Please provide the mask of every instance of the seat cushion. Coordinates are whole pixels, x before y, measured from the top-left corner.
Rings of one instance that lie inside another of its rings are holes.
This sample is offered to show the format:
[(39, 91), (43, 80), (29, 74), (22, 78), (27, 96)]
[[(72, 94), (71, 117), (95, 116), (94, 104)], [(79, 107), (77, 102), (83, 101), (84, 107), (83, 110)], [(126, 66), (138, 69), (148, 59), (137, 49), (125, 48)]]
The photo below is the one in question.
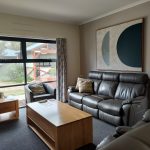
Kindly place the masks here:
[(111, 97), (110, 96), (102, 95), (98, 95), (98, 97), (100, 97), (104, 100), (111, 99)]
[(81, 104), (82, 102), (82, 98), (85, 96), (90, 95), (90, 93), (83, 93), (75, 92), (71, 92), (73, 93), (69, 93), (69, 100), (75, 101), (77, 103)]
[(98, 116), (99, 114), (99, 119), (109, 123), (110, 124), (117, 126), (122, 125), (122, 120), (121, 116), (115, 116), (111, 114), (109, 114), (100, 110), (99, 111)]
[(98, 109), (92, 108), (83, 104), (83, 111), (84, 111), (91, 114), (93, 116), (97, 118), (98, 118)]
[(82, 104), (77, 103), (71, 100), (68, 101), (69, 105), (70, 105), (78, 109), (82, 110), (83, 108)]
[(52, 98), (54, 96), (51, 94), (43, 94), (39, 95), (34, 95), (33, 98), (34, 101), (46, 99)]
[(101, 111), (105, 112), (112, 115), (119, 116), (121, 115), (122, 101), (123, 100), (115, 99), (108, 99), (110, 100), (106, 100), (99, 102), (98, 107)]
[(92, 108), (98, 108), (98, 103), (104, 99), (102, 98), (97, 95), (91, 95), (83, 97), (82, 102), (83, 104)]

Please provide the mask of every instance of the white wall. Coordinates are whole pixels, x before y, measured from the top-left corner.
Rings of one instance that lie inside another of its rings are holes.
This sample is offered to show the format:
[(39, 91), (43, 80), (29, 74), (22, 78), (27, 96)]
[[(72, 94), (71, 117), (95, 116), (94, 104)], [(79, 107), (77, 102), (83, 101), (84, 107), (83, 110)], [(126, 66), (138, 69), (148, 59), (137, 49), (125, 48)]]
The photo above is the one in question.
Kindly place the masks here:
[(80, 26), (81, 40), (81, 52), (80, 57), (83, 58), (81, 64), (81, 74), (86, 76), (90, 70), (96, 70), (96, 33), (97, 29), (105, 28), (106, 27), (125, 22), (136, 19), (143, 18), (144, 18), (144, 55), (143, 59), (144, 65), (144, 70), (149, 76), (150, 78), (150, 2), (148, 2), (137, 6), (114, 14), (100, 19), (94, 21)]
[(49, 39), (62, 38), (66, 38), (67, 40), (67, 59), (68, 67), (67, 65), (68, 72), (67, 77), (68, 75), (68, 85), (70, 85), (74, 83), (76, 78), (79, 76), (80, 72), (80, 45), (79, 41), (80, 41), (79, 31), (79, 27), (75, 25), (72, 25), (54, 22), (47, 21), (36, 19), (26, 17), (14, 16), (15, 15), (0, 14), (0, 36), (12, 36), (23, 37), (34, 38)]

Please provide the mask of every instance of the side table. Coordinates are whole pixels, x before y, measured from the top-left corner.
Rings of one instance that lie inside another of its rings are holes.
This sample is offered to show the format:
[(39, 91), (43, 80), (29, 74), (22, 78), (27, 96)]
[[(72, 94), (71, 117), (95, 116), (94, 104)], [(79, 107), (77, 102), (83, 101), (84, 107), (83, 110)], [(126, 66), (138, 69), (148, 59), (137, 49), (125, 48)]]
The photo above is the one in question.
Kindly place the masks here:
[(18, 100), (14, 100), (0, 99), (0, 122), (8, 121), (11, 120), (18, 119), (19, 117), (19, 111)]

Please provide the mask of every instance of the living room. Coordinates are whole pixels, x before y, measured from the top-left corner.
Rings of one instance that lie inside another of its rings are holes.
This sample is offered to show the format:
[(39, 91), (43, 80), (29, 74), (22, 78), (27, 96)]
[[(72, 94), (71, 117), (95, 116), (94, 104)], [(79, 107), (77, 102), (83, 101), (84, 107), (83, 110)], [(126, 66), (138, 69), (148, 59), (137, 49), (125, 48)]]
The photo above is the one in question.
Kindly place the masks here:
[[(19, 2), (13, 3), (9, 5), (7, 1), (3, 2), (0, 2), (0, 21), (1, 19), (0, 28), (0, 37), (11, 37), (29, 39), (51, 40), (55, 40), (58, 38), (65, 38), (67, 46), (66, 50), (67, 64), (67, 87), (71, 85), (75, 85), (78, 77), (88, 78), (89, 71), (94, 71), (98, 69), (97, 66), (97, 37), (96, 35), (99, 30), (104, 28), (111, 27), (121, 24), (136, 20), (143, 19), (144, 21), (142, 22), (144, 27), (143, 35), (143, 47), (141, 55), (142, 59), (142, 66), (140, 72), (145, 72), (148, 76), (150, 75), (149, 60), (150, 51), (149, 50), (150, 45), (149, 41), (150, 31), (150, 10), (150, 0), (138, 0), (130, 1), (126, 2), (121, 0), (115, 1), (111, 5), (106, 2), (101, 3), (102, 7), (104, 7), (103, 4), (107, 6), (104, 12), (98, 11), (94, 13), (94, 9), (96, 9), (96, 5), (101, 5), (97, 2), (88, 4), (85, 9), (85, 14), (77, 13), (79, 18), (74, 17), (70, 15), (68, 11), (72, 12), (76, 10), (71, 10), (71, 6), (74, 8), (76, 6), (81, 9), (80, 3), (70, 4), (70, 9), (63, 13), (62, 15), (59, 9), (56, 9), (56, 15), (52, 15), (53, 12), (49, 11), (49, 14), (45, 14), (40, 13), (43, 9), (39, 11), (42, 6), (37, 2), (33, 1), (38, 9), (33, 10), (31, 16), (31, 11), (29, 2)], [(12, 150), (27, 149), (44, 149), (48, 149), (35, 134), (30, 130), (28, 131), (26, 120), (26, 115), (23, 109), (19, 108), (19, 122), (13, 121), (5, 122), (0, 125), (1, 136), (0, 149), (4, 150), (8, 149)], [(102, 123), (98, 121), (100, 120), (94, 118), (93, 131), (93, 142), (95, 146), (101, 142), (103, 138), (114, 133), (115, 131), (115, 126), (107, 125), (107, 123)], [(61, 2), (58, 4), (58, 8), (65, 5)], [(111, 67), (110, 71), (117, 70)], [(120, 70), (126, 73), (128, 71)], [(48, 8), (45, 3), (44, 7)], [(86, 13), (89, 9), (89, 14)], [(81, 17), (85, 15), (85, 18)]]

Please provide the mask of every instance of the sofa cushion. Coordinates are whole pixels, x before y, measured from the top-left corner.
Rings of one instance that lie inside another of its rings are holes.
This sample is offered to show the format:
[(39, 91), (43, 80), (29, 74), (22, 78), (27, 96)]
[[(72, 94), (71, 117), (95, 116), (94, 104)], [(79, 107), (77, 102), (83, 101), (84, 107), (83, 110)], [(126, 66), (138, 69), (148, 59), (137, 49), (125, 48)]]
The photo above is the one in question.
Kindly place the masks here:
[(93, 80), (94, 79), (98, 80), (102, 80), (102, 77), (103, 73), (102, 72), (94, 71), (90, 71), (88, 75), (89, 78)]
[(104, 99), (96, 95), (90, 95), (88, 96), (83, 97), (82, 102), (84, 105), (94, 108), (98, 108), (98, 103)]
[[(103, 100), (111, 99), (111, 97), (110, 96), (101, 95), (99, 94), (99, 95), (97, 95), (98, 97), (101, 97)], [(96, 95), (95, 96), (96, 96)]]
[(110, 96), (112, 99), (114, 96), (117, 88), (118, 82), (112, 81), (102, 81), (99, 87), (98, 94), (101, 95)]
[(29, 89), (31, 90), (34, 95), (42, 94), (46, 94), (46, 93), (45, 89), (42, 83), (34, 83), (29, 85)]
[(83, 105), (83, 111), (84, 111), (91, 114), (93, 116), (97, 118), (98, 118), (98, 109), (92, 108), (85, 105)]
[(41, 95), (34, 95), (33, 97), (34, 101), (40, 100), (52, 98), (51, 97), (54, 95), (50, 94), (43, 94)]
[(110, 72), (106, 72), (104, 73), (103, 74), (102, 79), (106, 81), (118, 81), (119, 79), (119, 74), (118, 73)]
[(56, 87), (54, 86), (50, 83), (43, 83), (43, 85), (45, 89), (46, 93), (53, 94), (57, 93), (56, 92)]
[(80, 81), (78, 85), (79, 87), (79, 92), (82, 93), (92, 93), (93, 95), (93, 82), (91, 81)]
[(108, 100), (100, 101), (98, 105), (98, 108), (102, 111), (106, 113), (111, 114), (116, 116), (120, 116), (121, 115), (122, 101), (123, 100), (114, 99), (110, 99)]
[(122, 125), (122, 123), (121, 116), (115, 116), (111, 114), (109, 114), (100, 110), (99, 111), (99, 118), (104, 121), (114, 125), (117, 126)]
[(69, 94), (69, 99), (76, 102), (76, 103), (80, 103), (81, 105), (82, 101), (82, 98), (85, 96), (90, 95), (90, 93), (84, 93), (74, 92)]
[(93, 84), (94, 88), (93, 86), (94, 94), (96, 94), (98, 93), (98, 89), (101, 82), (101, 80), (92, 80), (93, 82)]
[(90, 79), (86, 79), (78, 77), (76, 85), (75, 89), (76, 88), (78, 91), (79, 89), (79, 85), (81, 82), (88, 81), (92, 81)]
[(120, 82), (117, 88), (115, 96), (116, 99), (128, 99), (135, 98), (139, 96), (143, 96), (145, 93), (145, 86), (143, 84), (139, 84), (129, 83)]
[(71, 100), (69, 100), (68, 103), (72, 106), (81, 110), (82, 110), (82, 104), (77, 103)]
[(148, 82), (148, 75), (143, 73), (139, 74), (135, 73), (124, 73), (120, 74), (120, 82), (133, 83), (144, 84)]

